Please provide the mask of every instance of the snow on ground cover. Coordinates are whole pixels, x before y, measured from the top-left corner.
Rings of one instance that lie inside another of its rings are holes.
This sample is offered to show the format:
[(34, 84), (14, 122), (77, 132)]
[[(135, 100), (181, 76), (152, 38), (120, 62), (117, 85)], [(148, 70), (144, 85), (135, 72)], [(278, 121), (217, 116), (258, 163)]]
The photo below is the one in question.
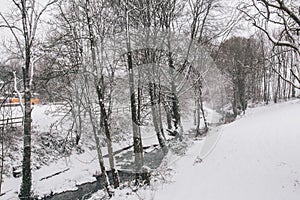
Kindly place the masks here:
[[(49, 164), (48, 166), (42, 166), (41, 169), (33, 170), (33, 189), (35, 194), (41, 196), (45, 194), (49, 194), (50, 192), (57, 193), (67, 190), (76, 189), (76, 184), (81, 184), (81, 183), (94, 181), (93, 174), (99, 172), (99, 166), (96, 151), (83, 147), (84, 153), (79, 154), (75, 152), (69, 156), (63, 156), (58, 160)], [(55, 113), (61, 106), (53, 105), (38, 105), (34, 107), (32, 114), (34, 126), (36, 130), (45, 131), (49, 131), (53, 124), (64, 116), (63, 112)], [(22, 178), (4, 177), (4, 182), (1, 190), (6, 194), (0, 197), (0, 199), (17, 199), (17, 193), (19, 189)], [(142, 129), (142, 133), (143, 145), (147, 146), (148, 145), (158, 144), (156, 135), (152, 126), (144, 126)], [(188, 116), (183, 119), (183, 126), (188, 129), (193, 127), (193, 123), (192, 116)], [(115, 143), (114, 146), (115, 151), (132, 144), (132, 139), (119, 143)], [(208, 110), (208, 116), (212, 117), (217, 115), (211, 111), (213, 110)], [(66, 171), (50, 178), (44, 179), (48, 176), (66, 170)], [(107, 149), (105, 146), (102, 150), (104, 155), (107, 154)], [(173, 160), (177, 160), (178, 157), (171, 155)], [(108, 167), (108, 161), (106, 157), (106, 164)], [(117, 166), (122, 165), (121, 161)], [(21, 114), (19, 110), (16, 114)]]
[[(66, 189), (76, 189), (75, 185), (83, 182), (87, 182), (95, 180), (92, 176), (96, 171), (98, 165), (97, 161), (98, 160), (94, 158), (95, 152), (86, 151), (85, 153), (78, 155), (74, 154), (69, 157), (66, 157), (54, 163), (49, 164), (49, 166), (45, 166), (38, 170), (32, 171), (33, 177), (33, 190), (35, 194), (43, 196), (45, 194), (49, 194), (51, 191), (56, 192), (60, 192)], [(21, 181), (21, 177), (17, 178), (10, 177), (4, 180), (2, 192), (6, 194), (0, 198), (1, 199), (17, 199), (17, 193), (19, 189)], [(62, 171), (67, 169), (67, 171), (51, 178), (42, 180), (41, 179), (58, 172)]]
[(38, 105), (34, 106), (32, 113), (33, 126), (40, 132), (46, 131), (44, 132), (50, 131), (50, 128), (63, 118), (65, 114), (65, 112), (63, 112), (63, 107), (62, 105), (58, 105), (51, 104), (47, 105)]
[[(42, 166), (42, 168), (38, 170), (33, 170), (32, 174), (33, 178), (33, 185), (32, 187), (35, 195), (43, 196), (45, 194), (49, 194), (50, 192), (57, 193), (67, 190), (76, 189), (76, 184), (82, 184), (80, 183), (95, 181), (94, 174), (99, 173), (100, 169), (96, 150), (91, 150), (87, 147), (83, 145), (84, 153), (77, 154), (75, 150), (71, 156), (62, 156), (56, 161), (46, 166)], [(60, 106), (54, 105), (41, 105), (39, 106), (35, 106), (32, 113), (33, 121), (33, 125), (37, 131), (49, 131), (52, 126), (64, 116), (63, 112), (56, 113), (57, 110), (60, 110)], [(0, 199), (17, 199), (19, 189), (21, 182), (21, 178), (8, 177), (4, 177), (4, 181), (2, 185), (2, 191), (6, 195), (1, 196)], [(158, 144), (157, 139), (152, 127), (143, 127), (143, 134), (142, 138), (146, 145)], [(114, 152), (132, 144), (132, 140), (128, 141), (124, 141), (120, 143), (113, 143)], [(22, 115), (20, 107), (13, 107), (13, 117)], [(67, 170), (65, 172), (47, 179), (42, 179), (63, 170)], [(107, 148), (103, 146), (102, 151), (103, 155), (107, 154)], [(107, 169), (109, 169), (108, 158), (104, 158)], [(66, 124), (62, 124), (62, 126), (67, 126)], [(86, 137), (81, 140), (86, 140)], [(71, 123), (67, 121), (66, 123)]]
[[(294, 101), (249, 109), (246, 114), (236, 121), (213, 130), (205, 142), (197, 141), (195, 143), (184, 156), (170, 165), (175, 172), (168, 184), (157, 183), (156, 181), (152, 181), (151, 185), (134, 192), (130, 188), (125, 190), (117, 190), (113, 200), (128, 199), (132, 200), (139, 199), (146, 199), (164, 200), (168, 199), (177, 200), (187, 199), (220, 200), (228, 199), (241, 200), (298, 200), (300, 196), (300, 137), (299, 126), (300, 100), (294, 100)], [(101, 193), (99, 195), (95, 194), (91, 199), (100, 199)], [(212, 152), (211, 149), (214, 145), (217, 142)], [(211, 142), (211, 146), (206, 144)]]
[[(50, 194), (50, 192), (57, 193), (68, 190), (75, 190), (77, 185), (87, 182), (91, 182), (96, 180), (93, 175), (99, 173), (100, 169), (97, 157), (96, 150), (90, 150), (86, 149), (84, 153), (78, 154), (75, 152), (71, 155), (67, 157), (61, 158), (55, 162), (51, 163), (47, 166), (43, 166), (41, 169), (32, 171), (33, 181), (33, 185), (32, 187), (35, 195), (43, 196), (45, 194)], [(21, 181), (21, 177), (17, 178), (12, 177), (8, 178), (6, 177), (3, 184), (2, 189), (3, 193), (7, 193), (0, 197), (0, 200), (9, 199), (17, 199), (17, 193), (18, 193)], [(62, 171), (66, 171), (50, 178), (46, 177)], [(108, 170), (109, 163), (106, 157), (105, 162)], [(103, 148), (103, 154), (106, 154), (107, 152), (106, 148)], [(119, 146), (116, 143), (115, 147)]]
[[(45, 131), (49, 131), (51, 126), (61, 119), (63, 117), (63, 113), (62, 112), (58, 112), (54, 115), (53, 113), (62, 109), (62, 106), (56, 105), (32, 105), (32, 116), (33, 124), (34, 128), (39, 130), (40, 132)], [(0, 119), (6, 119), (22, 117), (23, 116), (21, 107), (17, 105), (15, 106), (11, 106), (1, 107), (0, 110)]]

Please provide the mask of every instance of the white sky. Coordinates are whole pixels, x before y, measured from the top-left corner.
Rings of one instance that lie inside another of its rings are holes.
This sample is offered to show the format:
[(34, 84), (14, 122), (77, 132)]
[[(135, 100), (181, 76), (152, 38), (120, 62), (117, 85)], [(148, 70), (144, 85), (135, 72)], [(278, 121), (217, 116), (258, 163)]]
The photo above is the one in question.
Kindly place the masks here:
[[(8, 12), (10, 7), (12, 6), (11, 1), (12, 0), (0, 0), (1, 4), (0, 2), (0, 12), (4, 14)], [(0, 30), (0, 37), (1, 41), (9, 35), (10, 35), (9, 31), (7, 31), (2, 28)], [(1, 18), (0, 23), (2, 20)]]
[[(6, 41), (13, 38), (11, 32), (7, 29), (4, 28), (0, 28), (0, 61), (1, 61), (5, 60), (4, 55), (5, 54), (4, 49), (2, 45), (3, 41)], [(16, 8), (17, 7), (13, 4), (12, 0), (0, 0), (0, 11), (4, 16), (10, 12), (10, 10), (15, 10)], [(44, 5), (50, 0), (36, 0), (37, 3), (43, 5)], [(44, 15), (42, 17), (43, 20), (48, 17), (50, 16), (48, 15), (47, 17), (47, 13), (44, 13)], [(44, 26), (40, 24), (39, 27), (39, 29), (46, 29), (45, 26)], [(3, 21), (1, 17), (0, 19), (0, 23), (4, 22)], [(40, 9), (42, 7), (41, 5)], [(44, 31), (40, 32), (43, 33), (43, 32)]]
[(1, 4), (0, 8), (0, 12), (6, 11), (8, 6), (9, 6), (9, 4), (10, 0), (1, 0), (0, 6)]
[[(5, 39), (6, 42), (8, 39), (12, 39), (12, 35), (8, 29), (1, 28), (0, 31), (0, 61), (3, 60), (3, 50), (2, 43)], [(13, 10), (17, 8), (16, 7), (13, 3), (12, 0), (0, 0), (0, 12), (4, 14), (6, 13), (10, 13), (8, 12), (13, 9)], [(230, 6), (235, 7), (238, 3), (242, 1), (243, 0), (223, 0), (223, 1), (226, 5), (230, 7)], [(236, 34), (247, 37), (247, 36), (251, 35), (249, 32), (249, 27), (243, 27), (247, 30), (241, 30), (240, 33), (236, 33)], [(46, 32), (47, 26), (40, 24), (38, 29), (40, 30), (39, 33), (40, 34), (44, 34), (42, 33)], [(44, 5), (50, 0), (36, 0), (37, 3), (43, 5)], [(43, 20), (49, 18), (49, 14), (48, 16), (47, 13), (43, 13), (45, 14), (42, 16)], [(0, 19), (0, 24), (2, 20), (3, 19)], [(230, 2), (229, 4), (227, 3)]]

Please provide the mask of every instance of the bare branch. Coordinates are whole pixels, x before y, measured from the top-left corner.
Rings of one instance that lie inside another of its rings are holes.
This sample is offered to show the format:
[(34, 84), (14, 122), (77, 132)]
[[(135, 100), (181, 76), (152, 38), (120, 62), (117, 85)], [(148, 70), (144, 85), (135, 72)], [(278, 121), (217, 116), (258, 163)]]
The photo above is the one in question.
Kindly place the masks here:
[[(47, 9), (49, 7), (59, 1), (57, 0), (49, 0), (47, 3), (39, 13), (37, 14), (36, 15), (34, 20), (35, 20), (34, 24), (32, 28), (32, 33), (31, 38), (30, 45), (31, 47), (32, 43), (34, 40), (36, 34), (37, 28), (37, 26), (39, 22), (42, 15)], [(34, 12), (33, 10), (32, 13)]]
[(300, 79), (291, 68), (290, 70), (292, 75), (295, 77), (299, 84), (300, 84)]
[(17, 43), (18, 47), (20, 51), (21, 53), (22, 51), (22, 47), (18, 37), (15, 31), (16, 30), (20, 31), (21, 32), (23, 31), (19, 28), (14, 26), (11, 26), (10, 24), (3, 14), (0, 11), (0, 15), (1, 17), (4, 21), (6, 25), (2, 25), (2, 27), (5, 27), (9, 29)]
[[(293, 86), (294, 87), (298, 89), (300, 89), (300, 86), (297, 85), (290, 80), (289, 80), (286, 78), (279, 72), (274, 68), (272, 66), (272, 69), (276, 74), (280, 76), (281, 79), (287, 82)], [(297, 77), (296, 75), (295, 77)]]

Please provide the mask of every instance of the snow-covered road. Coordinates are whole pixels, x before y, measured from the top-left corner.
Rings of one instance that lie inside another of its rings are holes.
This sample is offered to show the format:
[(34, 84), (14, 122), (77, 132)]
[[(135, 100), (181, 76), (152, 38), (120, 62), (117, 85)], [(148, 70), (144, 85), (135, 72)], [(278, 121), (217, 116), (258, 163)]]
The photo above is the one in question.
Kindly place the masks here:
[(164, 200), (168, 199), (177, 200), (191, 200), (193, 199), (210, 200), (300, 200), (300, 131), (299, 127), (300, 103), (299, 99), (291, 102), (282, 103), (264, 107), (259, 107), (248, 110), (245, 116), (232, 123), (219, 128), (214, 134), (221, 134), (215, 149), (200, 163), (194, 163), (197, 156), (204, 156), (203, 151), (208, 151), (207, 149), (201, 150), (201, 147), (208, 148), (200, 142), (197, 142), (182, 159), (177, 162), (174, 167), (176, 172), (173, 183), (159, 187), (154, 196), (154, 200)]

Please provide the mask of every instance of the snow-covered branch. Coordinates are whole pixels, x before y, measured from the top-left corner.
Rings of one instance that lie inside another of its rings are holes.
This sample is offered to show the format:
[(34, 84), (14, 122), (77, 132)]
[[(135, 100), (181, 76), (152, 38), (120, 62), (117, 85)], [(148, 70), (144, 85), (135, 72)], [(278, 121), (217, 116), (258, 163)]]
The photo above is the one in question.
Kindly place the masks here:
[(22, 95), (19, 90), (17, 86), (17, 78), (15, 70), (13, 73), (14, 77), (14, 90), (17, 94), (18, 95), (19, 101), (21, 108), (23, 114), (24, 112), (24, 105), (22, 99), (23, 98)]

